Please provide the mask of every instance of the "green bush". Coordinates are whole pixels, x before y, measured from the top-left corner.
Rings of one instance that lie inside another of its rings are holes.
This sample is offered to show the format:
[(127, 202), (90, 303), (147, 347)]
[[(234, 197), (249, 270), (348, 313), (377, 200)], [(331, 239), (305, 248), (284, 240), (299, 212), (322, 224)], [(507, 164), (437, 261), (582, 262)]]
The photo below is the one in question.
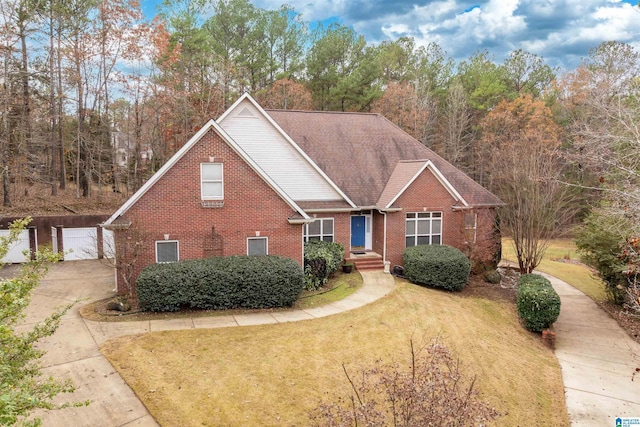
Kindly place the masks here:
[(305, 288), (309, 290), (314, 290), (319, 288), (326, 283), (328, 279), (333, 273), (339, 269), (344, 258), (344, 246), (338, 243), (321, 241), (310, 241), (305, 243), (304, 248), (304, 260)]
[(177, 311), (184, 308), (203, 309), (267, 308), (293, 306), (304, 286), (303, 271), (293, 259), (275, 256), (232, 256), (184, 261), (167, 264), (153, 264), (146, 267), (137, 278), (136, 286), (140, 308), (149, 311)]
[(405, 276), (414, 283), (458, 291), (463, 289), (467, 282), (470, 271), (470, 263), (467, 257), (459, 250), (450, 246), (442, 245), (421, 245), (407, 248), (406, 248), (403, 255)]
[(529, 330), (536, 332), (540, 332), (554, 323), (557, 319), (560, 313), (561, 302), (559, 296), (546, 278), (536, 274), (525, 274), (520, 277), (518, 284), (516, 302), (518, 314), (522, 320), (525, 327)]
[(605, 289), (610, 300), (616, 304), (622, 304), (626, 293), (625, 289), (628, 285), (627, 279), (622, 272), (627, 268), (620, 258), (622, 245), (629, 236), (634, 225), (628, 218), (604, 215), (595, 210), (587, 216), (581, 226), (577, 227), (574, 231), (575, 242), (581, 254), (582, 260), (587, 264), (596, 269), (605, 283)]
[(549, 287), (553, 288), (552, 287), (551, 282), (545, 277), (538, 274), (521, 274), (518, 281), (518, 286), (525, 284), (536, 284)]
[(484, 277), (485, 281), (492, 284), (497, 284), (501, 283), (502, 277), (500, 273), (496, 270), (492, 270), (485, 272)]

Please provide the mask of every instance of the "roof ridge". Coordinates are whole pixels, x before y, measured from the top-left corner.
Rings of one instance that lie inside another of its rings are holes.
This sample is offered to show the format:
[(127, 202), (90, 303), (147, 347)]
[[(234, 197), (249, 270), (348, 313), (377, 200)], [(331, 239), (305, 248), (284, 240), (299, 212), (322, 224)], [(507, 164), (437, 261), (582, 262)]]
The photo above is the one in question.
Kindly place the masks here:
[(360, 115), (375, 116), (384, 117), (380, 113), (370, 112), (354, 112), (332, 111), (310, 110), (300, 110), (290, 109), (292, 110), (284, 109), (263, 109), (267, 112), (300, 113), (327, 114), (344, 115)]

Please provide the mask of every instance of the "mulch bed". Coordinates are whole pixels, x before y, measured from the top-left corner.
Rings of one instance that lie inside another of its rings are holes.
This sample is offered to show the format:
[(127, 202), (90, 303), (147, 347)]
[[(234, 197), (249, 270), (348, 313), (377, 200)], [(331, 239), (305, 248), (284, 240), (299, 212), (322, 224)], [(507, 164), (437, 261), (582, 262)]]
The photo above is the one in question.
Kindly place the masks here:
[(487, 282), (482, 275), (478, 275), (472, 274), (469, 278), (467, 286), (461, 291), (461, 295), (467, 297), (480, 297), (495, 300), (503, 300), (511, 302), (515, 304), (516, 300), (516, 294), (517, 282), (519, 275), (517, 271), (511, 268), (501, 268), (498, 269), (502, 276), (502, 281), (498, 284), (492, 284)]

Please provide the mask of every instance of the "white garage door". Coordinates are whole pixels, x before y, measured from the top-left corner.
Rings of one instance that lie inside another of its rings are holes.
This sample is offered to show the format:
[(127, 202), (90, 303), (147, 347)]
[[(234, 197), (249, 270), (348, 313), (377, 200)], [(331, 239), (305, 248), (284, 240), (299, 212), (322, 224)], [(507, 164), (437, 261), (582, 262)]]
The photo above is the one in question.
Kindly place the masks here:
[[(23, 252), (25, 251), (29, 251), (30, 248), (29, 243), (29, 230), (23, 230), (20, 234), (17, 240), (11, 245), (9, 250), (5, 257), (2, 260), (3, 263), (21, 263), (30, 261), (29, 255), (25, 256)], [(11, 231), (7, 230), (0, 230), (0, 236), (4, 237), (8, 237)], [(36, 241), (37, 243), (37, 236)]]
[(95, 227), (86, 227), (82, 228), (63, 228), (62, 233), (63, 239), (64, 257), (65, 261), (79, 260), (96, 259), (98, 258), (97, 246), (97, 232)]

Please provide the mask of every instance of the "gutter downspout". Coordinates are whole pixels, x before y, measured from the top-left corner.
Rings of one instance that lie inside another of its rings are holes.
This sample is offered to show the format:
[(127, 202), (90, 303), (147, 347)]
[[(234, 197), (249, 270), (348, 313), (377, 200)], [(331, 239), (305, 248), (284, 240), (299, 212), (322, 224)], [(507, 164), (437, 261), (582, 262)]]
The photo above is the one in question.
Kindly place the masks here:
[(387, 262), (387, 258), (386, 254), (387, 250), (387, 213), (383, 211), (379, 211), (383, 216), (384, 217), (383, 226), (383, 262)]

